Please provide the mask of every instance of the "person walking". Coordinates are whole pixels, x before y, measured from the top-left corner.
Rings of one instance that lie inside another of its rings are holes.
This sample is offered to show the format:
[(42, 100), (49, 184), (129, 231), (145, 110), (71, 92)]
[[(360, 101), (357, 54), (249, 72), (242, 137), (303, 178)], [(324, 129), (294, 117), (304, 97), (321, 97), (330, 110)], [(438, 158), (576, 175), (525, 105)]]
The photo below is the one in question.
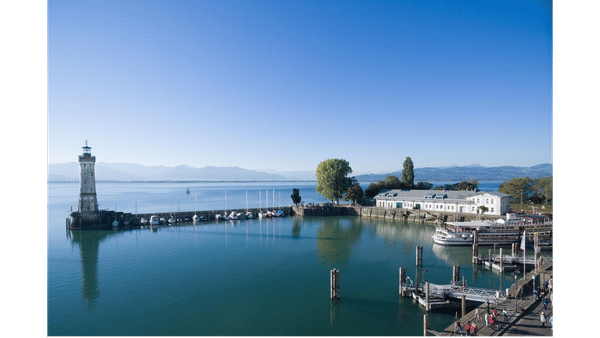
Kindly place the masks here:
[(504, 321), (507, 322), (507, 313), (506, 309), (503, 309), (502, 313), (504, 317)]
[(484, 317), (485, 325), (487, 328), (488, 324), (488, 316), (490, 316), (486, 313)]
[(463, 329), (460, 323), (461, 322), (457, 320), (456, 325), (456, 327), (458, 331), (461, 336), (463, 335)]
[(475, 317), (478, 322), (480, 319), (479, 308), (477, 308), (475, 312)]
[(546, 297), (544, 297), (543, 302), (543, 309), (546, 310), (547, 308), (548, 302), (548, 298)]
[(542, 327), (545, 327), (546, 319), (544, 312), (542, 311), (540, 318), (541, 324), (542, 322)]

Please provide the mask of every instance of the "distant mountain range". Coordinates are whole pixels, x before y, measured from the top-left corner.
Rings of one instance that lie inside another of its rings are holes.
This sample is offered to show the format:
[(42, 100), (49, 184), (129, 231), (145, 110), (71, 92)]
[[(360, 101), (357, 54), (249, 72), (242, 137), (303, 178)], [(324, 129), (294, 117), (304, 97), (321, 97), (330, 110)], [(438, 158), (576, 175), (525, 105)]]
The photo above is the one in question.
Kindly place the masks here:
[[(194, 180), (203, 181), (278, 181), (301, 180), (315, 180), (315, 173), (311, 171), (265, 172), (244, 169), (237, 167), (217, 167), (209, 166), (201, 168), (197, 168), (186, 165), (181, 165), (173, 167), (157, 166), (147, 166), (130, 163), (107, 163), (97, 162), (95, 168), (96, 180), (101, 181), (190, 181)], [(48, 182), (63, 181), (79, 181), (79, 164), (75, 162), (48, 164)]]
[[(503, 166), (495, 167), (486, 167), (475, 164), (474, 165), (464, 166), (436, 167), (414, 168), (415, 182), (424, 181), (460, 181), (474, 179), (481, 181), (504, 181), (519, 177), (539, 178), (545, 176), (552, 176), (553, 164), (542, 164), (530, 167)], [(358, 181), (376, 181), (383, 180), (389, 175), (394, 175), (401, 179), (402, 170), (385, 174), (369, 174), (355, 176)]]
[[(241, 181), (293, 181), (316, 180), (315, 171), (288, 171), (282, 172), (249, 170), (237, 167), (218, 167), (210, 166), (199, 168), (182, 165), (173, 167), (157, 166), (147, 166), (130, 163), (107, 163), (97, 162), (96, 167), (96, 180), (101, 181)], [(542, 164), (530, 167), (503, 166), (499, 167), (485, 167), (475, 164), (467, 166), (433, 167), (415, 168), (415, 182), (424, 181), (458, 181), (474, 179), (481, 181), (503, 181), (518, 177), (524, 177), (537, 178), (552, 175), (552, 164)], [(48, 181), (79, 181), (79, 164), (75, 162), (48, 164)], [(354, 176), (360, 181), (376, 181), (383, 180), (389, 175), (394, 175), (401, 178), (402, 170), (394, 172), (381, 174), (367, 174)]]

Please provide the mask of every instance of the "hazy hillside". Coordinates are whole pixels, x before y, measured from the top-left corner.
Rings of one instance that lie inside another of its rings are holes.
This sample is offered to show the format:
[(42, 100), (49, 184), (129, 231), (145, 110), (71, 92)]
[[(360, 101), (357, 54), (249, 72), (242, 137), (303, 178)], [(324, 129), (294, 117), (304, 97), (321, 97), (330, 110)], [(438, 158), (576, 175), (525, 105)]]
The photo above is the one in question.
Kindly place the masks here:
[[(186, 165), (182, 165), (174, 167), (156, 166), (145, 166), (137, 164), (127, 163), (106, 163), (98, 162), (96, 165), (96, 179), (100, 181), (104, 180), (127, 181), (185, 181), (189, 180), (212, 181), (255, 181), (302, 180), (303, 178), (290, 177), (273, 173), (262, 172), (244, 169), (237, 167), (217, 167), (209, 166), (201, 168), (197, 168)], [(79, 165), (76, 161), (67, 163), (51, 164), (48, 167), (48, 181), (79, 181)]]
[[(415, 178), (415, 182), (422, 181), (457, 181), (473, 179), (481, 181), (498, 181), (509, 180), (513, 178), (529, 176), (531, 178), (536, 178), (552, 175), (552, 164), (542, 164), (530, 167), (503, 166), (497, 167), (484, 167), (479, 165), (444, 167), (436, 167), (414, 168)], [(355, 176), (359, 181), (376, 181), (383, 180), (389, 175), (394, 175), (400, 178), (402, 174), (401, 170), (395, 172), (384, 174), (369, 174)]]
[[(314, 171), (288, 171), (282, 172), (249, 170), (237, 167), (218, 167), (210, 166), (199, 168), (182, 165), (174, 167), (156, 166), (146, 166), (130, 163), (107, 163), (97, 162), (96, 167), (96, 180), (132, 181), (185, 181), (189, 180), (212, 181), (271, 181), (294, 180), (316, 180)], [(509, 180), (516, 177), (526, 177), (536, 178), (552, 175), (552, 164), (541, 164), (530, 167), (503, 166), (499, 167), (484, 167), (479, 165), (444, 167), (437, 167), (415, 168), (415, 182), (422, 181), (456, 181), (474, 179), (485, 181)], [(48, 181), (79, 181), (79, 166), (77, 162), (50, 164), (48, 168)], [(356, 178), (361, 181), (375, 181), (382, 180), (389, 175), (401, 176), (401, 170), (390, 173), (357, 175)]]

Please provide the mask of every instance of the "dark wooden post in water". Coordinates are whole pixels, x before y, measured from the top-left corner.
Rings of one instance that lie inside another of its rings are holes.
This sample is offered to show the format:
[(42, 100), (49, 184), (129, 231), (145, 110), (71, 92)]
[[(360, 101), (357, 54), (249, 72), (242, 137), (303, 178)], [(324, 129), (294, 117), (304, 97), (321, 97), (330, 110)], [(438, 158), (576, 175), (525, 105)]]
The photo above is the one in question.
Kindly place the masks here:
[(537, 233), (534, 233), (534, 271), (537, 270), (537, 256), (539, 249), (539, 233), (535, 232)]
[(428, 325), (429, 323), (428, 317), (428, 313), (426, 313), (424, 314), (423, 325), (423, 336), (427, 336)]
[(517, 255), (517, 243), (512, 243), (511, 251), (511, 255), (512, 257), (516, 257)]
[(492, 253), (491, 255), (492, 250), (491, 249), (487, 249), (489, 250), (488, 253), (488, 261), (490, 269), (492, 269)]
[(426, 283), (426, 291), (425, 289), (426, 297), (426, 312), (429, 312), (430, 310), (429, 294), (430, 292), (430, 284), (428, 280)]
[(463, 294), (461, 298), (461, 317), (464, 317), (466, 313), (466, 296)]
[(479, 262), (478, 255), (479, 257), (478, 248), (478, 235), (476, 230), (474, 230), (473, 233), (473, 256), (472, 261), (473, 259), (473, 264), (479, 264)]
[(334, 269), (330, 271), (330, 298), (339, 300), (340, 298), (340, 285), (339, 274), (339, 270), (338, 270), (334, 268)]
[(416, 249), (416, 266), (422, 266), (423, 264), (423, 246), (417, 246)]
[(501, 272), (505, 271), (503, 269), (503, 248), (498, 249), (500, 250), (500, 272)]
[(403, 297), (407, 296), (402, 287), (402, 285), (406, 283), (406, 269), (405, 267), (401, 267), (399, 270), (399, 292), (402, 297)]
[(455, 265), (453, 266), (452, 279), (452, 284), (458, 284), (458, 283), (460, 280), (460, 265)]

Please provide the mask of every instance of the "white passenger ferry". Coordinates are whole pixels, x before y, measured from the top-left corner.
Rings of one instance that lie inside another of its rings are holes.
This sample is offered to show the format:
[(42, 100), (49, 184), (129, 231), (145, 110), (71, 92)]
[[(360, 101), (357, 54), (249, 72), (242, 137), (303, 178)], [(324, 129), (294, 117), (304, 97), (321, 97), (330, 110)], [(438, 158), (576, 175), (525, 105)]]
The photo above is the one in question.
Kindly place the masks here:
[(445, 228), (438, 228), (432, 238), (436, 244), (451, 246), (467, 246), (473, 244), (473, 232), (477, 231), (477, 241), (478, 245), (506, 245), (518, 242), (524, 230), (526, 234), (526, 241), (533, 242), (534, 233), (537, 233), (541, 241), (551, 241), (552, 233), (552, 223), (549, 218), (516, 217), (515, 214), (507, 214), (507, 218), (494, 221), (484, 220), (484, 221), (454, 222), (446, 222)]

